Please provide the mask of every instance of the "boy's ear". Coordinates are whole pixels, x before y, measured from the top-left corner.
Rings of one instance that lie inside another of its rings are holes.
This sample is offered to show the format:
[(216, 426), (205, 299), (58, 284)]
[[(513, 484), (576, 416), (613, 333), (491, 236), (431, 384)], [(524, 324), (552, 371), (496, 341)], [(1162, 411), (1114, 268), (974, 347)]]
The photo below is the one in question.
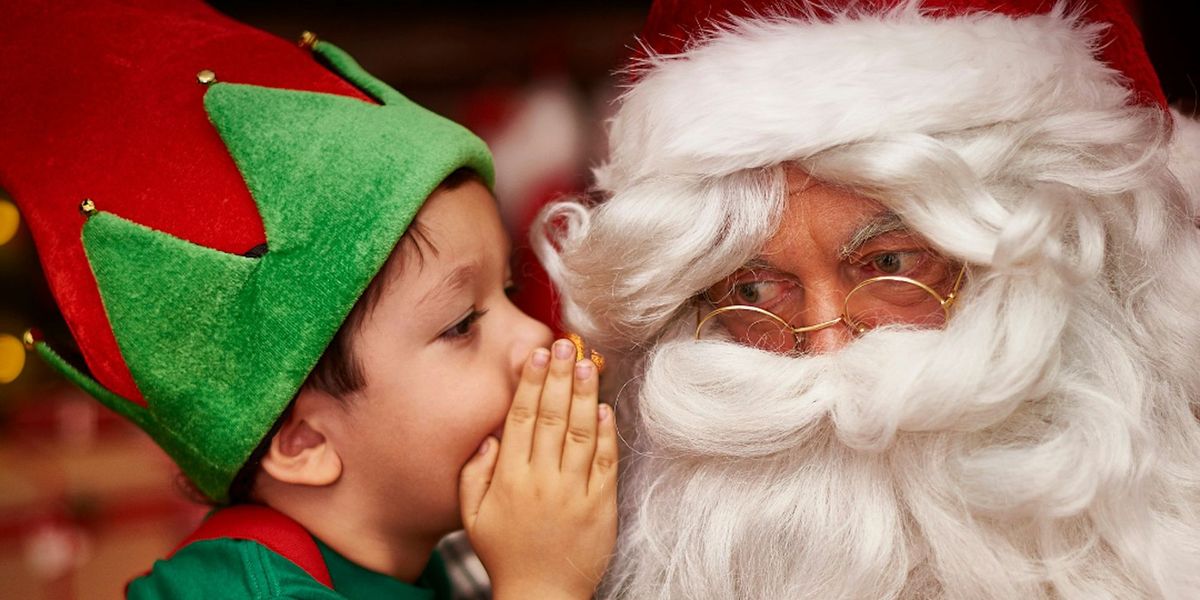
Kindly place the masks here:
[(268, 450), (261, 460), (261, 467), (269, 476), (283, 483), (314, 486), (326, 486), (335, 483), (341, 476), (343, 464), (330, 435), (330, 421), (338, 411), (328, 410), (336, 400), (311, 390), (302, 390), (298, 395), (288, 416), (272, 439)]

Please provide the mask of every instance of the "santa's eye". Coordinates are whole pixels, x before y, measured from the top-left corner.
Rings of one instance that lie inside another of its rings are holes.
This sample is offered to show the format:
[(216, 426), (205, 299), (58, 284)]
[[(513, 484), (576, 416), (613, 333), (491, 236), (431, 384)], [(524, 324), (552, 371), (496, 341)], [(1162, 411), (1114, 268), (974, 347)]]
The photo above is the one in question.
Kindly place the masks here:
[(782, 293), (782, 283), (774, 281), (746, 281), (735, 284), (732, 291), (732, 301), (737, 304), (741, 304), (758, 306), (770, 303), (778, 298)]
[(882, 273), (887, 274), (895, 274), (903, 271), (905, 254), (896, 252), (890, 252), (878, 255), (871, 260), (871, 266)]
[(927, 253), (916, 251), (885, 251), (872, 254), (857, 262), (857, 268), (860, 272), (860, 277), (865, 278), (881, 276), (914, 276), (924, 262), (923, 256)]

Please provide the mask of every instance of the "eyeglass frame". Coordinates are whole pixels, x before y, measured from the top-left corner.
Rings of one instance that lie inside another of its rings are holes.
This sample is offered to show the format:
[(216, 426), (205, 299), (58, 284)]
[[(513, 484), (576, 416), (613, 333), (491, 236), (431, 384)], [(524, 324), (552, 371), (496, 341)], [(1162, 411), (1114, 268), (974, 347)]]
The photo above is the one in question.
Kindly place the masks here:
[[(793, 350), (800, 346), (802, 335), (827, 328), (844, 322), (856, 335), (860, 335), (871, 329), (860, 324), (856, 326), (849, 317), (849, 300), (857, 292), (867, 286), (881, 281), (895, 281), (914, 285), (937, 299), (947, 318), (949, 318), (951, 309), (958, 296), (967, 268), (965, 262), (961, 267), (950, 293), (944, 297), (925, 283), (903, 276), (885, 275), (869, 278), (859, 283), (845, 295), (842, 314), (835, 319), (812, 325), (800, 327), (794, 327), (784, 319), (775, 313), (762, 308), (750, 305), (733, 305), (715, 308), (701, 319), (699, 309), (696, 314), (698, 319), (694, 339), (700, 341), (702, 328), (708, 321), (721, 314), (737, 311), (746, 311), (758, 313), (770, 318), (782, 325), (784, 329), (790, 331), (794, 339)], [(711, 304), (711, 300), (706, 300)]]

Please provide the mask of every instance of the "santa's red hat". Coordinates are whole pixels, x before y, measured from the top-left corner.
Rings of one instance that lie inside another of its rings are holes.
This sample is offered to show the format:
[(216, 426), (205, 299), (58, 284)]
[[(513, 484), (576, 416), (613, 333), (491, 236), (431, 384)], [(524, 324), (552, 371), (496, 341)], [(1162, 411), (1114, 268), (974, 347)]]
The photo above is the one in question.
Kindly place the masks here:
[[(1171, 122), (1164, 95), (1142, 45), (1140, 34), (1119, 0), (926, 0), (718, 1), (660, 0), (653, 5), (629, 73), (629, 87), (611, 124), (609, 161), (597, 170), (599, 187), (616, 191), (646, 176), (690, 174), (717, 175), (803, 157), (836, 145), (892, 134), (917, 132), (931, 135), (997, 123), (1047, 117), (1063, 111), (1099, 111), (1128, 106), (1160, 111)], [(1191, 121), (1180, 126), (1191, 140), (1171, 158), (1185, 172), (1200, 143), (1200, 133)]]

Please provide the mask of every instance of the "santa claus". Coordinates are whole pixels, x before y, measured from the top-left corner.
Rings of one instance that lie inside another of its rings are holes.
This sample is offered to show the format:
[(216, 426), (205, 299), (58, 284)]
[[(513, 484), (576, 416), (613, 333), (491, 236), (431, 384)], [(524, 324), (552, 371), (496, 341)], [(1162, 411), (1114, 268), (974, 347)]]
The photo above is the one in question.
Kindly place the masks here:
[(562, 294), (565, 319), (611, 359), (608, 383), (626, 438), (621, 543), (604, 591), (619, 598), (1195, 598), (1200, 588), (1200, 239), (1195, 222), (1200, 191), (1200, 125), (1168, 109), (1135, 27), (1117, 0), (1079, 2), (962, 0), (756, 3), (735, 0), (714, 3), (656, 2), (610, 130), (611, 153), (595, 173), (601, 202), (560, 202), (546, 210), (535, 244)]

